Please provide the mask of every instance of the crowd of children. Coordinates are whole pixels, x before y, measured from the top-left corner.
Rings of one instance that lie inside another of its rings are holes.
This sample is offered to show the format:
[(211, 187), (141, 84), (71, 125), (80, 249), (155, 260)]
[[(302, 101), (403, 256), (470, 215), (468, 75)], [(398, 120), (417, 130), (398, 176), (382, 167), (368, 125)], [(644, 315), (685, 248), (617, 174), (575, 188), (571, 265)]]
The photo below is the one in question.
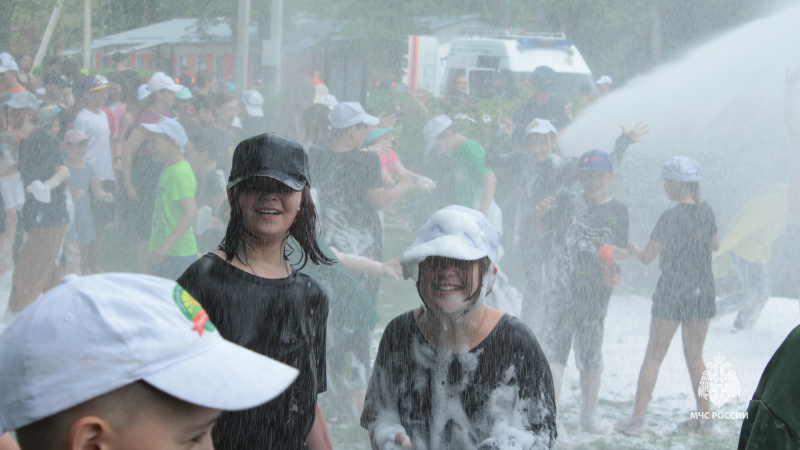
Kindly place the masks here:
[[(623, 130), (611, 154), (593, 149), (574, 159), (560, 155), (555, 120), (562, 128), (567, 117), (530, 117), (527, 109), (501, 125), (488, 151), (447, 115), (434, 115), (420, 102), (429, 119), (419, 133), (424, 170), (407, 170), (394, 151), (397, 116), (370, 115), (359, 102), (336, 102), (304, 78), (293, 83), (272, 134), (261, 121), (263, 97), (249, 90), (239, 100), (230, 92), (191, 91), (160, 71), (141, 81), (128, 71), (108, 78), (90, 74), (71, 80), (49, 68), (40, 97), (16, 85), (3, 87), (0, 180), (4, 212), (1, 262), (9, 269), (18, 218), (25, 234), (14, 269), (6, 321), (16, 316), (0, 339), (0, 375), (22, 379), (31, 386), (0, 390), (0, 431), (15, 430), (22, 448), (43, 448), (58, 440), (116, 439), (159, 426), (165, 438), (223, 448), (332, 448), (319, 395), (331, 388), (342, 396), (376, 448), (548, 448), (565, 437), (557, 412), (565, 366), (574, 346), (583, 400), (581, 427), (590, 434), (610, 432), (598, 415), (604, 323), (612, 291), (621, 279), (617, 262), (632, 255), (646, 265), (659, 256), (661, 275), (654, 292), (650, 337), (635, 396), (634, 414), (616, 424), (618, 432), (643, 434), (645, 412), (669, 343), (679, 326), (699, 412), (709, 412), (709, 402), (697, 390), (704, 369), (702, 351), (710, 319), (716, 314), (712, 253), (720, 248), (715, 215), (700, 194), (700, 165), (689, 157), (670, 157), (658, 177), (674, 206), (660, 216), (644, 250), (628, 240), (629, 209), (609, 192), (628, 145), (643, 142), (646, 124)], [(434, 209), (400, 260), (384, 262), (384, 225), (380, 212), (414, 193), (432, 192), (422, 210)], [(394, 318), (383, 332), (375, 361), (371, 354), (381, 277), (399, 278), (401, 273), (415, 282), (422, 306)], [(101, 382), (87, 376), (80, 397), (55, 393), (56, 382), (70, 383), (81, 368), (75, 362), (104, 349), (66, 344), (82, 337), (100, 347), (132, 338), (147, 356), (123, 363), (94, 357)], [(526, 273), (521, 309), (491, 307), (488, 295), (508, 296), (507, 278), (500, 272), (501, 236), (509, 246), (519, 246)], [(127, 252), (128, 270), (176, 280), (178, 284), (142, 275), (93, 275), (56, 286), (64, 271), (83, 275), (107, 271), (107, 244)], [(79, 323), (97, 319), (100, 323), (44, 351), (39, 331), (67, 333), (53, 322)], [(547, 112), (549, 71), (541, 69), (528, 109)], [(70, 362), (60, 374), (35, 368), (56, 353)], [(28, 345), (35, 346), (31, 378), (15, 368)], [(683, 422), (680, 427), (702, 434), (713, 434), (713, 420)], [(13, 57), (0, 53), (0, 72), (17, 71)], [(45, 410), (23, 394), (52, 395)], [(113, 405), (122, 398), (138, 406), (119, 413)], [(120, 235), (116, 241), (101, 236), (113, 227)], [(506, 188), (502, 210), (494, 196)], [(181, 421), (158, 421), (179, 412)], [(512, 211), (513, 221), (502, 222), (505, 211)], [(184, 342), (179, 350), (162, 344)], [(155, 441), (150, 448), (171, 448)]]

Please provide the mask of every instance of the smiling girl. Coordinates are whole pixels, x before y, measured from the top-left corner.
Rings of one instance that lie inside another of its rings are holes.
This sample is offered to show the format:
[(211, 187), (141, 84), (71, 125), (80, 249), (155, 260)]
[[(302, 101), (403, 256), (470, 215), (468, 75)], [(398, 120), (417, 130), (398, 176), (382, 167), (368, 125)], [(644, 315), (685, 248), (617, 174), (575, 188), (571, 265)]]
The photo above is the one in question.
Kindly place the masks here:
[[(219, 449), (258, 448), (295, 448), (325, 449), (331, 447), (322, 411), (317, 402), (317, 395), (326, 391), (325, 346), (328, 300), (318, 282), (291, 266), (288, 256), (299, 250), (300, 269), (308, 258), (316, 264), (329, 264), (330, 260), (323, 255), (315, 240), (316, 213), (310, 194), (307, 157), (302, 147), (295, 141), (271, 133), (250, 138), (239, 143), (234, 153), (227, 191), (231, 214), (225, 236), (219, 248), (207, 254), (187, 269), (177, 281), (202, 304), (224, 338), (301, 370), (300, 376), (286, 392), (267, 405), (244, 411), (223, 414), (214, 430), (214, 444)], [(294, 241), (287, 247), (287, 240), (291, 236)]]
[(420, 229), (419, 236), (405, 252), (401, 260), (405, 277), (415, 279), (423, 306), (397, 317), (384, 329), (360, 424), (369, 431), (374, 449), (396, 447), (419, 449), (461, 448), (550, 448), (556, 437), (553, 385), (547, 361), (531, 331), (516, 318), (484, 304), (485, 297), (491, 292), (497, 272), (498, 236), (480, 211), (458, 206), (449, 206), (433, 214)]

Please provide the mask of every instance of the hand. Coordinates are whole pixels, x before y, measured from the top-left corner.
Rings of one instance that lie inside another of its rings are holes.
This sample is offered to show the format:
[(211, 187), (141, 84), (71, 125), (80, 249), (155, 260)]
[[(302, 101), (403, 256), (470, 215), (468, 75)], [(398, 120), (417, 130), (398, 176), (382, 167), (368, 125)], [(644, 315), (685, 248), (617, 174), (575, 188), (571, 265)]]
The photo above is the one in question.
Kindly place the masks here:
[(638, 256), (641, 252), (641, 250), (637, 245), (637, 244), (629, 240), (628, 245), (628, 250), (638, 257)]
[(85, 191), (81, 189), (76, 189), (78, 190), (73, 191), (72, 196), (73, 199), (77, 199), (84, 195)]
[(396, 114), (387, 115), (387, 112), (383, 112), (377, 116), (380, 120), (376, 128), (389, 128), (393, 127), (396, 123), (398, 119)]
[(396, 280), (400, 280), (402, 275), (402, 268), (400, 264), (400, 257), (382, 263), (381, 272), (382, 277), (392, 278)]
[(112, 193), (108, 192), (104, 192), (104, 193), (98, 196), (98, 199), (103, 202), (108, 203), (112, 203), (114, 200), (114, 196)]
[(411, 439), (405, 434), (401, 433), (397, 433), (394, 437), (394, 441), (388, 441), (384, 442), (381, 446), (381, 450), (394, 450), (400, 448), (407, 449), (411, 448)]
[(547, 197), (538, 203), (535, 208), (536, 210), (536, 215), (541, 216), (557, 208), (559, 206), (555, 202), (555, 197)]
[(385, 151), (393, 148), (392, 141), (385, 139), (378, 142), (370, 144), (368, 147), (369, 150), (374, 152), (381, 153)]
[(26, 192), (32, 194), (36, 200), (42, 203), (50, 203), (51, 201), (50, 190), (53, 188), (52, 183), (43, 183), (39, 180), (34, 180), (30, 185), (26, 187)]
[(643, 136), (649, 133), (648, 125), (641, 122), (639, 122), (630, 130), (626, 130), (624, 126), (620, 125), (623, 134), (627, 135), (630, 138), (635, 142), (645, 144), (647, 143), (641, 139)]
[(155, 264), (161, 263), (165, 254), (168, 249), (164, 248), (162, 244), (154, 249), (150, 254), (150, 258), (152, 263)]

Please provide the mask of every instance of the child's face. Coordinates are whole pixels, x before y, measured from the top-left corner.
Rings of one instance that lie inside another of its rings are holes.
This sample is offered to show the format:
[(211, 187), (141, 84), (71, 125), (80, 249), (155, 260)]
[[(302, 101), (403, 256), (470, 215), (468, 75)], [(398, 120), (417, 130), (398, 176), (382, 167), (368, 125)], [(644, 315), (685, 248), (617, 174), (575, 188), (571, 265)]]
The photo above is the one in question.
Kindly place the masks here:
[(293, 190), (279, 181), (266, 177), (255, 177), (241, 182), (245, 183), (239, 196), (239, 205), (242, 211), (245, 229), (252, 235), (263, 240), (284, 239), (296, 217), (302, 202), (302, 192)]
[(530, 133), (527, 138), (529, 150), (533, 155), (536, 161), (543, 161), (550, 157), (555, 143), (554, 140), (550, 134)]
[(73, 159), (80, 160), (84, 158), (88, 148), (88, 140), (85, 140), (76, 144), (66, 144), (65, 149), (69, 157)]
[(152, 141), (151, 148), (154, 154), (154, 159), (162, 162), (166, 161), (176, 146), (175, 142), (171, 138), (164, 134), (156, 133), (150, 133), (150, 137)]
[(467, 261), (441, 257), (427, 257), (419, 266), (420, 293), (429, 308), (434, 308), (439, 312), (449, 315), (463, 313), (469, 310), (473, 305), (467, 301), (478, 289), (480, 277), (479, 261)]
[(238, 113), (238, 100), (233, 100), (229, 102), (222, 105), (215, 110), (216, 118), (222, 123), (229, 125), (234, 119)]
[(151, 449), (168, 450), (210, 450), (214, 448), (211, 436), (211, 431), (220, 414), (218, 410), (192, 405), (188, 410), (179, 414), (155, 411), (151, 414), (142, 414), (139, 419), (131, 423), (125, 424), (123, 428), (114, 431), (110, 436), (110, 449), (119, 450)]
[(609, 172), (593, 171), (578, 171), (578, 179), (584, 189), (585, 198), (592, 203), (598, 203), (606, 199), (606, 189), (614, 182), (614, 174)]

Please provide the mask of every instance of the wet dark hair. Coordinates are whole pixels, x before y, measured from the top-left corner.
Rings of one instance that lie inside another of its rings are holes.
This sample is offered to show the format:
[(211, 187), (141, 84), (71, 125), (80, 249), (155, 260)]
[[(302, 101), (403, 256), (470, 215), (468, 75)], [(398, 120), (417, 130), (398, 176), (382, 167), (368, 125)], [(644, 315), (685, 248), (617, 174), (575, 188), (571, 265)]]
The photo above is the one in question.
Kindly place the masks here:
[[(428, 270), (436, 271), (440, 270), (444, 265), (450, 264), (454, 264), (460, 269), (471, 268), (475, 260), (469, 261), (436, 256), (430, 256), (420, 263), (420, 267), (427, 262), (434, 265)], [(476, 261), (479, 263), (479, 277), (477, 289), (464, 300), (472, 306), (479, 300), (483, 286), (483, 280), (485, 275), (492, 265), (489, 257), (484, 257)], [(428, 304), (422, 293), (421, 287), (422, 271), (420, 268), (416, 285), (418, 293), (426, 308), (429, 308)], [(473, 287), (472, 270), (467, 270), (464, 278), (466, 291), (471, 291)], [(458, 267), (462, 265), (466, 267)]]
[(305, 139), (315, 144), (322, 145), (330, 140), (330, 130), (328, 129), (329, 123), (328, 115), (331, 110), (326, 105), (318, 103), (310, 106), (302, 113), (301, 117), (305, 134)]
[(209, 70), (205, 69), (202, 69), (197, 71), (195, 78), (195, 86), (200, 87), (205, 87), (211, 85), (215, 82), (215, 78), (213, 73)]
[[(289, 229), (289, 234), (299, 246), (300, 256), (297, 265), (300, 270), (305, 266), (309, 259), (315, 264), (331, 265), (333, 261), (322, 252), (317, 243), (316, 235), (317, 213), (310, 192), (310, 188), (307, 184), (302, 191), (301, 205), (296, 217)], [(250, 233), (245, 229), (243, 213), (239, 201), (243, 192), (253, 187), (258, 177), (252, 177), (238, 183), (230, 189), (231, 209), (225, 236), (219, 247), (226, 255), (226, 261), (230, 263), (235, 256), (247, 265), (247, 250), (249, 246), (246, 237)], [(289, 249), (284, 257), (288, 259), (296, 250), (290, 241), (288, 245)], [(239, 255), (239, 248), (243, 249), (243, 255)]]
[(222, 106), (228, 103), (233, 101), (237, 101), (236, 97), (229, 91), (224, 90), (220, 92), (213, 95), (212, 102), (213, 108), (217, 108)]

